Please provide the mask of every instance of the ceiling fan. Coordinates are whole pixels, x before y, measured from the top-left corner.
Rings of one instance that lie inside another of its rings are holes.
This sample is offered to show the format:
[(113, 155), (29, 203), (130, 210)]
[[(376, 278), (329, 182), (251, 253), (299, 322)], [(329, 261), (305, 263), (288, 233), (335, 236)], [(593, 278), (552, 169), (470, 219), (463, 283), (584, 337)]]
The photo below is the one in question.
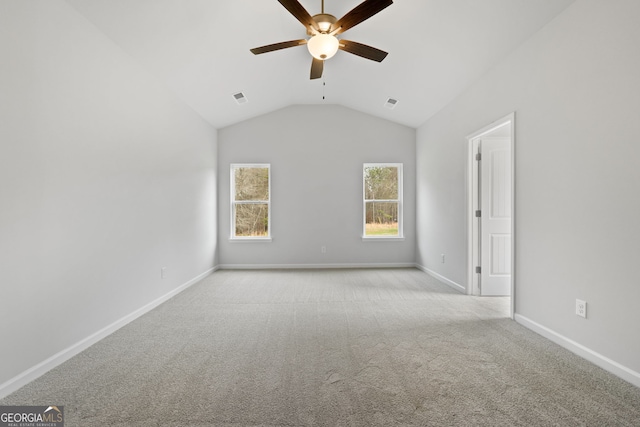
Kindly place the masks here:
[(344, 39), (338, 39), (336, 36), (355, 26), (376, 14), (392, 4), (393, 0), (365, 0), (338, 20), (332, 15), (324, 13), (324, 0), (322, 0), (322, 12), (312, 17), (297, 0), (278, 0), (290, 13), (304, 25), (310, 38), (282, 42), (249, 49), (256, 55), (292, 47), (307, 45), (309, 52), (313, 56), (310, 75), (310, 79), (319, 79), (323, 74), (324, 61), (334, 56), (338, 49), (375, 61), (380, 62), (386, 57), (388, 53), (373, 47)]

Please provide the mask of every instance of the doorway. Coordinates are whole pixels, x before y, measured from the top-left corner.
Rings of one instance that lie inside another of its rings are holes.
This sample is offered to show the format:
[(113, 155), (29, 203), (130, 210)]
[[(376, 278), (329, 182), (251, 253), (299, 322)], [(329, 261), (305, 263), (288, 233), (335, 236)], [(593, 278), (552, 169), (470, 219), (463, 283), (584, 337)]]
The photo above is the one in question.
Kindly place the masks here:
[(467, 137), (469, 149), (468, 184), (468, 229), (469, 259), (467, 294), (481, 296), (509, 296), (511, 300), (511, 318), (515, 313), (514, 228), (515, 187), (514, 183), (515, 169), (514, 154), (515, 112), (488, 125)]

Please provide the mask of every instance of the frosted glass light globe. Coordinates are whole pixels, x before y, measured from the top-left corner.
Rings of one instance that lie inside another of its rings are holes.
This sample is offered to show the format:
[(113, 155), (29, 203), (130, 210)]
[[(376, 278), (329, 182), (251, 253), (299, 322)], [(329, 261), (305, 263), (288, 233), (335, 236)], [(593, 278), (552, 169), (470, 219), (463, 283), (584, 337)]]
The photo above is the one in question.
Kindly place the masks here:
[(335, 55), (339, 47), (339, 42), (336, 37), (328, 34), (316, 34), (308, 40), (307, 45), (309, 51), (312, 56), (317, 59), (324, 60), (328, 59)]

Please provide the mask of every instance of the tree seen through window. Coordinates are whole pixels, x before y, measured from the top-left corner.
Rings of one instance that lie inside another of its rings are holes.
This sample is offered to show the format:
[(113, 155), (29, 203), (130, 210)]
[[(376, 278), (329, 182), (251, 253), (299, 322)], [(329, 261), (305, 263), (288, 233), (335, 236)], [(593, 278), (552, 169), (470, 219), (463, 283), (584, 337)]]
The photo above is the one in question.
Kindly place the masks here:
[(232, 165), (233, 213), (233, 237), (270, 237), (269, 222), (270, 199), (269, 180), (270, 170), (268, 165), (245, 166), (237, 165)]
[(400, 198), (401, 166), (397, 165), (374, 165), (370, 164), (364, 166), (364, 236), (400, 236)]

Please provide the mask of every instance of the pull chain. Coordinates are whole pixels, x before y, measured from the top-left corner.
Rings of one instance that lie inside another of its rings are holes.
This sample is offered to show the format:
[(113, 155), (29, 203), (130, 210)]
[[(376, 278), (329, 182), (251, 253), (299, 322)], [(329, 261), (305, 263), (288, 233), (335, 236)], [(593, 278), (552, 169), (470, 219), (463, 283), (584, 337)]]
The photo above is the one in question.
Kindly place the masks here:
[(325, 100), (325, 89), (326, 83), (327, 82), (323, 81), (323, 88), (322, 92), (323, 94), (322, 99)]

